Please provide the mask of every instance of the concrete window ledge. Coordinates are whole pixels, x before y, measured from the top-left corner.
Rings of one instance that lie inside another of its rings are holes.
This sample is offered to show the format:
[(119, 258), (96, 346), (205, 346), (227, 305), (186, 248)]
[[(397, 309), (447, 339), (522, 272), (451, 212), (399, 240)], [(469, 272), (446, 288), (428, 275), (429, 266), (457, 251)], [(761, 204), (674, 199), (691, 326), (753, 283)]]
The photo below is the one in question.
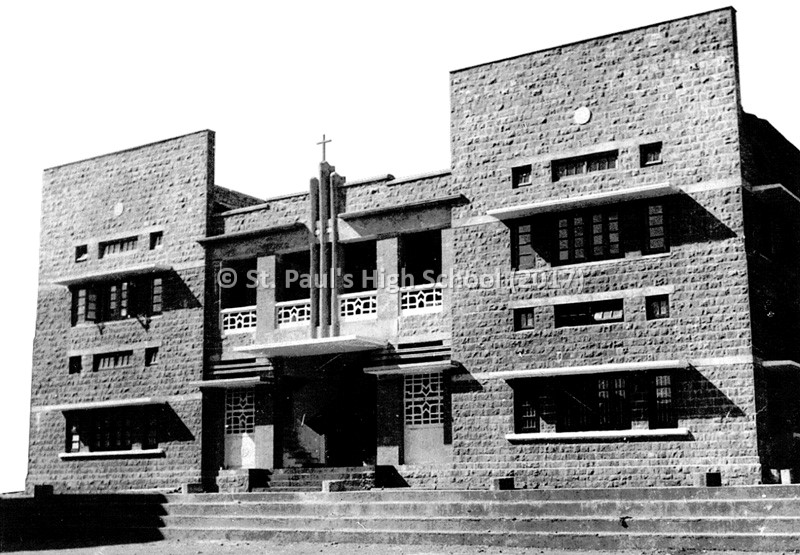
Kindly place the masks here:
[(127, 450), (111, 451), (80, 452), (72, 453), (59, 453), (59, 458), (63, 460), (101, 459), (106, 458), (134, 458), (157, 457), (162, 457), (166, 454), (162, 448), (154, 449)]
[(589, 431), (577, 432), (531, 433), (508, 433), (505, 437), (510, 443), (534, 443), (557, 442), (587, 442), (610, 441), (676, 439), (691, 439), (691, 432), (686, 428), (671, 428), (667, 429), (645, 429)]

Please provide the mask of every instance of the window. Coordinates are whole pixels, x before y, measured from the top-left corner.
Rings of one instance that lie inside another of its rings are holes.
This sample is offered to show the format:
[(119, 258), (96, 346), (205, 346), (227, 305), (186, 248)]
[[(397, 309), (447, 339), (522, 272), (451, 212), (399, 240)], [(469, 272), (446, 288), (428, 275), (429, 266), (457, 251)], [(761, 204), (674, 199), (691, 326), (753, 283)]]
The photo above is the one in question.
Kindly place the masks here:
[(156, 315), (162, 313), (162, 278), (151, 278), (98, 283), (86, 288), (74, 289), (72, 295), (72, 325), (84, 322), (103, 322)]
[(661, 154), (662, 150), (662, 142), (657, 142), (640, 146), (640, 166), (644, 167), (661, 164), (662, 160)]
[(649, 423), (651, 429), (668, 428), (672, 428), (677, 427), (677, 420), (673, 408), (673, 398), (672, 377), (668, 374), (654, 375), (651, 389), (650, 410), (650, 416)]
[(154, 250), (157, 249), (162, 248), (163, 244), (163, 233), (164, 232), (160, 231), (150, 233), (150, 237), (149, 246), (150, 250)]
[(404, 377), (404, 420), (406, 425), (427, 425), (443, 423), (443, 411), (442, 376), (440, 371), (431, 373), (409, 374)]
[(80, 245), (75, 247), (75, 262), (84, 262), (88, 260), (88, 245)]
[(103, 258), (107, 256), (117, 255), (132, 252), (136, 250), (138, 245), (138, 237), (134, 236), (110, 241), (99, 242), (99, 258)]
[(532, 169), (530, 164), (523, 166), (512, 168), (512, 188), (517, 188), (531, 185), (532, 181)]
[(515, 391), (515, 413), (516, 417), (515, 426), (516, 433), (539, 433), (540, 427), (538, 406), (538, 400), (532, 391), (521, 391), (518, 395)]
[(581, 262), (589, 260), (600, 260), (624, 256), (620, 246), (620, 222), (619, 211), (615, 208), (607, 208), (557, 216), (557, 257), (554, 264), (565, 264)]
[(126, 367), (131, 365), (133, 351), (118, 351), (120, 352), (115, 352), (99, 354), (94, 356), (93, 369), (95, 371), (121, 368)]
[(534, 313), (534, 309), (532, 308), (514, 309), (514, 327), (515, 331), (531, 330), (535, 328)]
[(658, 295), (654, 296), (649, 296), (645, 298), (646, 308), (646, 316), (647, 320), (664, 319), (669, 318), (670, 315), (669, 310), (669, 299), (668, 295)]
[[(606, 374), (523, 380), (514, 385), (515, 433), (540, 433), (542, 421), (555, 422), (555, 432), (576, 432), (602, 430), (631, 430), (634, 417), (634, 407), (637, 412), (636, 418), (647, 422), (650, 429), (673, 428), (677, 426), (673, 405), (672, 377), (668, 374), (636, 373)], [(550, 414), (543, 418), (541, 407), (549, 407)]]
[(567, 177), (597, 172), (617, 168), (618, 151), (611, 151), (572, 158), (552, 161), (552, 181), (558, 181)]
[(554, 305), (555, 327), (581, 326), (620, 322), (624, 321), (623, 299), (614, 299), (610, 300), (597, 301), (582, 303), (575, 303), (558, 305)]
[(150, 367), (158, 363), (159, 350), (158, 347), (145, 348), (145, 366)]
[(158, 437), (157, 419), (150, 411), (138, 412), (127, 410), (121, 410), (112, 411), (104, 410), (70, 414), (67, 417), (67, 424), (66, 451), (71, 453), (84, 452), (122, 451), (136, 449), (153, 449), (157, 447)]
[(666, 234), (666, 227), (665, 210), (663, 204), (649, 204), (647, 208), (647, 232), (646, 253), (659, 253), (668, 251), (668, 244)]
[(512, 265), (515, 270), (522, 270), (533, 269), (535, 266), (535, 253), (532, 243), (532, 225), (528, 223), (521, 223), (512, 227)]
[(82, 356), (70, 356), (69, 359), (69, 374), (79, 374), (82, 370)]

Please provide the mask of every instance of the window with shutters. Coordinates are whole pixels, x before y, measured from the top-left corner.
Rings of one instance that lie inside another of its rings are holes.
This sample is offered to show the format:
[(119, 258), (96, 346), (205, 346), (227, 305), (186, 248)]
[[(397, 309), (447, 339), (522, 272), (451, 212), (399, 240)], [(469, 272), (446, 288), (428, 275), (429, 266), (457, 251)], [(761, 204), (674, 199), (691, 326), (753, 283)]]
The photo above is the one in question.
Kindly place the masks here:
[(148, 411), (118, 410), (94, 410), (68, 414), (66, 430), (66, 453), (120, 451), (139, 449), (155, 449), (158, 445), (158, 422), (155, 414)]
[(72, 292), (72, 324), (75, 325), (86, 322), (102, 322), (154, 316), (163, 313), (163, 278), (158, 278), (135, 279), (98, 283), (85, 287), (75, 288)]
[(555, 264), (568, 264), (582, 262), (589, 260), (601, 260), (622, 257), (620, 222), (620, 214), (617, 207), (607, 207), (592, 210), (558, 215), (556, 219), (556, 232), (557, 238)]

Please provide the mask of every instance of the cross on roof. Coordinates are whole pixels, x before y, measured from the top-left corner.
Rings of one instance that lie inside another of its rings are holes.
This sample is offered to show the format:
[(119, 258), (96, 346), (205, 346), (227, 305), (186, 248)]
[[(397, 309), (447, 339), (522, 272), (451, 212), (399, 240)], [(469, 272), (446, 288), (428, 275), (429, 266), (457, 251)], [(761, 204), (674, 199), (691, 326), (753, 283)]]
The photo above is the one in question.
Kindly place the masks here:
[(323, 134), (322, 141), (315, 144), (322, 145), (322, 161), (325, 162), (326, 160), (326, 144), (330, 142), (332, 142), (332, 140), (326, 140), (326, 136), (327, 135)]

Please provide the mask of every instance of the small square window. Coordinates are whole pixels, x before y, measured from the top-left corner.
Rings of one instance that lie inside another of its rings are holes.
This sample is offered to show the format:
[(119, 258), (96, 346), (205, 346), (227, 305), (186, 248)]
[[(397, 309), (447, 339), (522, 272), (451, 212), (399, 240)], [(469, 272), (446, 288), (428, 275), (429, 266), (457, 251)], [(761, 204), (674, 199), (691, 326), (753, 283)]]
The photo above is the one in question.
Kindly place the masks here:
[(88, 260), (88, 245), (78, 245), (75, 249), (75, 262), (84, 262)]
[(157, 232), (152, 232), (150, 235), (150, 250), (154, 250), (157, 249), (162, 248), (163, 244), (163, 234), (162, 230)]
[(535, 328), (534, 313), (534, 308), (525, 308), (523, 309), (518, 309), (514, 310), (514, 327), (515, 331), (531, 330)]
[(660, 164), (662, 163), (662, 142), (657, 142), (640, 146), (640, 163), (641, 167), (645, 167)]
[(531, 185), (532, 181), (532, 169), (530, 164), (523, 166), (512, 168), (512, 187), (517, 188)]
[(82, 356), (70, 356), (69, 359), (69, 374), (79, 374), (82, 370)]
[(668, 295), (658, 295), (656, 296), (652, 296), (646, 297), (646, 314), (647, 320), (664, 319), (669, 318), (669, 299)]
[(152, 366), (158, 363), (159, 350), (156, 346), (152, 348), (146, 348), (145, 353), (145, 366), (148, 367)]

